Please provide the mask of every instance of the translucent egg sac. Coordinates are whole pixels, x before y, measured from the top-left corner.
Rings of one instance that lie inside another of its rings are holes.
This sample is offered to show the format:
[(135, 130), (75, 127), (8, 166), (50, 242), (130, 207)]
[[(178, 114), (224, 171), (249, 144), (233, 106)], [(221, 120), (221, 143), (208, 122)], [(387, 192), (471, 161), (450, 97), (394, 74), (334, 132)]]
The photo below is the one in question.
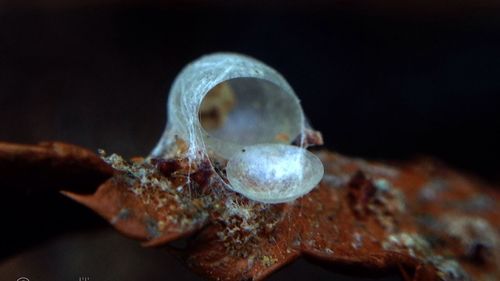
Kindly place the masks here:
[(323, 176), (324, 171), (322, 163), (315, 155), (301, 147), (283, 144), (260, 144), (246, 147), (232, 156), (227, 165), (226, 170), (231, 189), (253, 200), (265, 203), (280, 203), (292, 201), (312, 190), (319, 182)]

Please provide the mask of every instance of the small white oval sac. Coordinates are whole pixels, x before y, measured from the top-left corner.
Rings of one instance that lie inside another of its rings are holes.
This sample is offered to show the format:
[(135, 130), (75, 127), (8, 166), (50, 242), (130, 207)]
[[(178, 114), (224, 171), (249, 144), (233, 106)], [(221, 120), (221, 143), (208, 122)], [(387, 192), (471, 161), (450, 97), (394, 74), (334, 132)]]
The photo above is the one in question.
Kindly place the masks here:
[(253, 200), (265, 203), (279, 203), (292, 201), (312, 190), (320, 181), (323, 176), (324, 172), (323, 166), (319, 158), (310, 152), (303, 148), (295, 146), (283, 144), (259, 144), (246, 147), (232, 156), (227, 165), (226, 170), (231, 189)]

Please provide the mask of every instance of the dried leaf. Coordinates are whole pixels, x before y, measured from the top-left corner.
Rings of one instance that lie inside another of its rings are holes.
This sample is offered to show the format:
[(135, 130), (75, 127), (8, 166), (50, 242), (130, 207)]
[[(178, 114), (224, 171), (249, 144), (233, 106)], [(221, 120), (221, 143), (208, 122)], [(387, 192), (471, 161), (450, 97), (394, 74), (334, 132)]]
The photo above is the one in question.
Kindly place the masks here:
[[(127, 164), (118, 160), (120, 173), (100, 187), (95, 195), (82, 197), (74, 194), (70, 196), (97, 211), (121, 231), (136, 238), (149, 240), (148, 245), (160, 245), (182, 236), (194, 234), (186, 249), (180, 251), (192, 270), (213, 280), (260, 280), (303, 254), (339, 266), (380, 270), (397, 268), (407, 280), (439, 280), (496, 279), (500, 277), (499, 264), (498, 228), (494, 225), (500, 214), (496, 204), (500, 195), (493, 189), (450, 170), (435, 162), (425, 159), (408, 165), (390, 166), (353, 159), (327, 152), (319, 152), (326, 167), (325, 177), (319, 186), (309, 194), (289, 204), (270, 205), (253, 202), (213, 184), (211, 176), (204, 167), (189, 167), (184, 160), (174, 159), (153, 163)], [(159, 209), (157, 200), (167, 195), (177, 199), (167, 199)], [(137, 175), (150, 175), (155, 181), (137, 180)], [(120, 215), (125, 207), (128, 215), (124, 220)], [(192, 180), (191, 189), (187, 190), (188, 178)], [(163, 226), (158, 232), (160, 221)], [(148, 171), (139, 173), (142, 168)]]
[(33, 177), (19, 177), (25, 175), (49, 176), (45, 183), (61, 187), (61, 183), (78, 185), (83, 176), (93, 180), (108, 178), (93, 195), (78, 195), (73, 187), (66, 195), (96, 211), (124, 234), (143, 241), (146, 246), (159, 246), (182, 237), (191, 237), (185, 249), (177, 249), (192, 269), (207, 278), (217, 280), (261, 280), (279, 268), (304, 255), (338, 267), (353, 268), (355, 274), (361, 267), (376, 270), (399, 269), (405, 280), (500, 280), (499, 228), (496, 222), (500, 217), (497, 205), (500, 195), (494, 188), (462, 174), (455, 172), (432, 160), (422, 159), (408, 164), (391, 166), (348, 158), (329, 152), (318, 152), (326, 168), (325, 175), (319, 186), (307, 195), (291, 203), (270, 205), (253, 202), (225, 189), (212, 180), (214, 175), (205, 162), (193, 167), (184, 159), (147, 160), (140, 158), (131, 163), (115, 155), (108, 157), (105, 163), (95, 154), (79, 147), (60, 143), (49, 143), (31, 146), (0, 143), (0, 162), (3, 183), (14, 184), (21, 179), (24, 184), (33, 182)]
[(116, 171), (114, 176), (99, 187), (94, 195), (80, 195), (69, 192), (62, 193), (95, 211), (107, 220), (118, 230), (124, 234), (133, 238), (146, 241), (144, 245), (151, 246), (165, 243), (187, 235), (203, 226), (206, 221), (207, 213), (199, 207), (201, 199), (192, 199), (181, 197), (179, 193), (171, 188), (171, 184), (167, 184), (167, 180), (156, 167), (142, 162), (144, 159), (136, 159), (137, 164), (126, 163), (121, 157), (113, 155), (113, 163)]
[(80, 192), (93, 192), (98, 185), (113, 174), (113, 169), (102, 160), (99, 156), (92, 152), (79, 146), (57, 142), (46, 142), (35, 145), (26, 145), (0, 142), (0, 185), (11, 188), (9, 190), (29, 188), (35, 192), (49, 190), (71, 189)]

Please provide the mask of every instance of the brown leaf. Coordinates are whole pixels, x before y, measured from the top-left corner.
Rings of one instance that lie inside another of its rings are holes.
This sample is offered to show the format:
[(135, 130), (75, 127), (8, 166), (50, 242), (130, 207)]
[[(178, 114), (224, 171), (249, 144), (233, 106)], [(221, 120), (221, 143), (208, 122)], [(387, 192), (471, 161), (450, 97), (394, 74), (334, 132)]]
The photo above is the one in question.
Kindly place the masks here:
[(165, 243), (187, 235), (203, 226), (206, 222), (207, 214), (197, 206), (199, 200), (191, 200), (179, 197), (178, 193), (170, 189), (171, 185), (166, 185), (167, 179), (155, 167), (137, 160), (137, 164), (126, 163), (119, 157), (120, 166), (113, 177), (101, 185), (93, 195), (80, 195), (69, 192), (62, 193), (97, 212), (117, 229), (124, 234), (133, 238), (145, 241), (145, 246), (153, 246)]
[(319, 186), (307, 195), (291, 203), (270, 205), (254, 202), (228, 190), (211, 180), (214, 173), (207, 169), (206, 162), (194, 168), (182, 159), (173, 159), (127, 163), (118, 158), (108, 159), (116, 170), (115, 175), (100, 187), (94, 195), (83, 196), (67, 193), (72, 198), (96, 211), (123, 233), (141, 240), (145, 240), (147, 245), (160, 245), (184, 236), (193, 235), (186, 248), (179, 250), (189, 266), (201, 275), (214, 280), (260, 280), (302, 255), (340, 267), (351, 268), (356, 275), (361, 267), (379, 271), (397, 269), (406, 280), (462, 280), (488, 278), (499, 279), (499, 236), (496, 222), (500, 217), (500, 213), (496, 204), (500, 198), (498, 192), (483, 183), (452, 171), (436, 162), (424, 159), (410, 164), (391, 166), (348, 158), (330, 152), (320, 152), (319, 155), (325, 165), (325, 175)]
[[(283, 216), (271, 232), (258, 234), (257, 238), (242, 244), (241, 240), (220, 235), (235, 227), (231, 223), (211, 225), (198, 235), (187, 252), (187, 262), (196, 271), (214, 280), (260, 280), (278, 268), (298, 257), (300, 253), (340, 266), (355, 268), (370, 268), (376, 270), (396, 268), (409, 280), (463, 280), (478, 277), (481, 270), (487, 270), (490, 277), (497, 278), (500, 274), (493, 265), (498, 264), (498, 231), (492, 226), (500, 215), (497, 208), (481, 202), (470, 207), (475, 208), (475, 220), (484, 219), (485, 228), (491, 231), (484, 237), (475, 237), (480, 244), (489, 245), (488, 252), (493, 252), (487, 264), (479, 265), (474, 260), (464, 259), (461, 254), (449, 256), (449, 250), (457, 248), (453, 241), (446, 241), (451, 234), (442, 226), (429, 230), (421, 217), (432, 216), (446, 224), (446, 215), (458, 213), (461, 220), (471, 216), (470, 209), (463, 211), (464, 204), (450, 204), (450, 197), (457, 203), (488, 194), (498, 201), (498, 193), (464, 177), (438, 166), (433, 162), (420, 162), (399, 168), (350, 159), (332, 153), (320, 153), (326, 166), (326, 175), (320, 186), (299, 200), (280, 209), (272, 207)], [(436, 181), (449, 185), (449, 189), (424, 204), (420, 203), (422, 194)], [(437, 236), (445, 245), (435, 246), (432, 241)]]
[[(259, 239), (258, 243), (251, 246), (253, 252), (247, 253), (238, 253), (228, 254), (228, 249), (232, 246), (221, 242), (219, 234), (224, 232), (221, 226), (211, 226), (206, 228), (198, 235), (185, 256), (188, 264), (193, 269), (200, 274), (214, 280), (261, 280), (280, 268), (296, 259), (300, 254), (300, 252), (290, 247), (288, 238), (289, 232), (287, 225), (283, 224), (275, 231), (281, 236), (277, 237), (269, 237), (266, 239)], [(276, 238), (280, 238), (280, 240), (273, 240)]]
[(75, 190), (81, 192), (93, 192), (98, 185), (113, 174), (113, 169), (103, 161), (94, 153), (78, 146), (57, 142), (46, 142), (35, 145), (25, 145), (0, 142), (0, 186), (9, 187), (10, 191), (18, 189), (30, 188), (35, 192), (39, 192), (47, 190), (59, 190), (63, 188)]

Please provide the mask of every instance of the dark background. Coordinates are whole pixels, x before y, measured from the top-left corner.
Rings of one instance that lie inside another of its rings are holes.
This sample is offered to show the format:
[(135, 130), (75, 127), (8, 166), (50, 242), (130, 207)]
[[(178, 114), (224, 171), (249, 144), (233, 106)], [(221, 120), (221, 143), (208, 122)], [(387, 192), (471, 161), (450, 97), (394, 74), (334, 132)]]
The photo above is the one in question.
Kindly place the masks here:
[[(312, 125), (323, 133), (328, 148), (348, 155), (374, 159), (407, 160), (418, 155), (432, 155), (457, 168), (492, 182), (500, 182), (500, 78), (500, 5), (493, 1), (421, 1), (417, 3), (337, 2), (307, 1), (300, 2), (276, 1), (264, 6), (254, 4), (194, 1), (188, 3), (174, 2), (106, 1), (102, 2), (50, 1), (0, 2), (0, 141), (31, 143), (46, 140), (58, 140), (77, 144), (93, 149), (101, 148), (127, 156), (147, 155), (164, 128), (167, 92), (178, 71), (187, 63), (206, 53), (221, 51), (241, 52), (258, 58), (280, 71), (294, 88)], [(162, 268), (154, 250), (137, 250), (130, 241), (113, 236), (94, 215), (57, 195), (44, 198), (22, 193), (18, 199), (44, 206), (32, 217), (2, 207), (2, 213), (9, 218), (7, 227), (21, 232), (9, 231), (2, 256), (11, 257), (0, 264), (0, 276), (7, 273), (12, 279), (37, 261), (61, 252), (87, 252), (87, 275), (94, 275), (94, 280), (116, 280), (112, 275), (102, 275), (102, 269), (93, 267), (92, 260), (97, 255), (88, 241), (94, 241), (101, 250), (109, 238), (132, 256), (157, 262), (158, 266), (145, 267), (150, 281), (180, 270), (188, 279), (194, 277), (174, 265)], [(66, 255), (53, 265), (56, 269), (40, 268), (38, 280), (69, 280), (72, 272)], [(285, 270), (282, 276), (308, 276), (314, 271), (324, 278), (332, 278), (331, 273), (302, 264)], [(111, 250), (106, 256), (119, 268), (121, 252)], [(88, 238), (74, 237), (74, 232), (95, 228)], [(132, 265), (120, 280), (137, 280), (129, 273), (137, 272)], [(21, 221), (30, 218), (31, 227), (22, 226)], [(57, 270), (58, 265), (70, 270)]]

